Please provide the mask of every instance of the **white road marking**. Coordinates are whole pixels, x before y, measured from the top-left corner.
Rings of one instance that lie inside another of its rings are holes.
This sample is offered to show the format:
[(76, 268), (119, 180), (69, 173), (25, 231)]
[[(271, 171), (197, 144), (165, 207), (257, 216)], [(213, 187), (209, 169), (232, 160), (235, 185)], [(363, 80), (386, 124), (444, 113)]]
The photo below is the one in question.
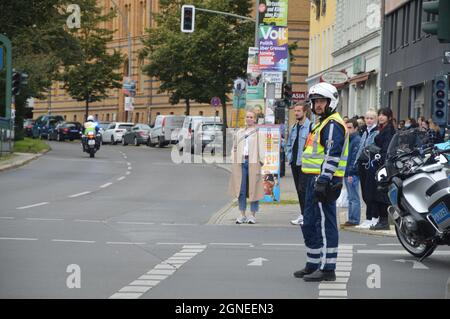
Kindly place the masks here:
[(206, 249), (207, 246), (205, 245), (184, 245), (183, 248), (186, 249), (195, 249), (193, 248), (202, 249)]
[(401, 244), (394, 244), (390, 243), (392, 244), (376, 244), (379, 246), (401, 246)]
[(200, 243), (177, 243), (161, 242), (157, 242), (156, 245), (198, 245), (196, 244), (200, 245)]
[(161, 223), (161, 225), (166, 226), (200, 226), (197, 224), (191, 224), (185, 223), (187, 224), (177, 223)]
[(101, 186), (99, 187), (101, 188), (105, 188), (111, 186), (113, 183), (110, 182), (105, 184)]
[(156, 223), (150, 222), (115, 222), (118, 224), (122, 224), (137, 225), (153, 225)]
[(336, 276), (339, 277), (350, 277), (350, 272), (337, 272), (336, 270)]
[(112, 299), (136, 299), (143, 295), (141, 294), (143, 293), (116, 293), (108, 298)]
[(165, 279), (169, 276), (159, 275), (143, 275), (137, 279), (144, 280), (160, 280), (160, 281)]
[(41, 221), (62, 221), (65, 219), (60, 219), (54, 218), (56, 219), (48, 218), (26, 218), (26, 220)]
[[(411, 255), (407, 252), (403, 250), (357, 250), (357, 253), (360, 254), (378, 254), (397, 255), (405, 255), (409, 256)], [(435, 255), (439, 255), (446, 256), (450, 255), (450, 251), (436, 251), (432, 254)]]
[(105, 244), (120, 245), (144, 245), (147, 243), (143, 242), (108, 242)]
[(119, 292), (131, 292), (140, 293), (144, 293), (151, 289), (153, 287), (137, 286), (126, 286), (119, 290)]
[(180, 252), (183, 253), (198, 253), (203, 251), (203, 249), (184, 249)]
[(319, 289), (329, 290), (340, 289), (346, 290), (347, 289), (347, 285), (346, 284), (328, 283), (323, 283), (319, 284)]
[[(128, 285), (119, 290), (119, 292), (112, 295), (110, 298), (130, 298), (138, 298), (152, 287), (158, 285), (161, 281), (165, 279), (179, 269), (187, 260), (175, 260), (171, 257), (157, 265), (152, 269), (145, 274), (139, 277), (139, 279), (135, 280)], [(199, 245), (197, 246), (191, 245), (188, 247), (193, 247), (198, 248), (202, 247), (202, 251), (207, 247), (204, 245)], [(132, 287), (145, 287), (145, 289), (134, 288)], [(187, 246), (183, 246), (183, 249), (187, 250)], [(198, 253), (196, 253), (189, 257), (191, 258)], [(137, 293), (133, 292), (137, 291)]]
[(89, 191), (84, 191), (86, 192), (77, 193), (79, 194), (70, 195), (69, 198), (74, 198), (86, 195), (92, 193)]
[(31, 241), (36, 241), (39, 239), (35, 238), (14, 238), (4, 237), (0, 237), (0, 240), (16, 240)]
[(104, 223), (104, 221), (100, 220), (88, 220), (76, 219), (75, 222), (85, 222), (100, 223)]
[(49, 202), (42, 202), (40, 203), (34, 204), (26, 206), (18, 207), (15, 209), (22, 210), (35, 207), (41, 206), (49, 204)]
[(4, 219), (11, 220), (15, 219), (15, 217), (11, 217), (5, 216), (4, 217), (0, 217), (0, 219)]
[(95, 241), (91, 241), (79, 240), (70, 240), (56, 239), (52, 239), (53, 242), (63, 242), (80, 243), (95, 243)]
[(126, 169), (131, 170), (132, 170), (132, 167), (129, 167)]
[(125, 179), (127, 177), (123, 176), (121, 178), (120, 176), (117, 180), (117, 181), (121, 181)]
[(189, 256), (174, 256), (170, 257), (168, 260), (167, 258), (168, 262), (170, 259), (170, 261), (175, 260), (189, 260), (193, 257)]
[(210, 243), (210, 245), (215, 245), (232, 246), (253, 246), (253, 244), (249, 243)]
[(130, 175), (132, 173), (130, 172), (126, 172), (126, 175)]
[(322, 290), (319, 292), (319, 296), (330, 296), (343, 297), (347, 297), (347, 291), (345, 290)]
[(306, 246), (303, 244), (294, 244), (282, 243), (278, 244), (272, 243), (263, 243), (262, 246)]
[(131, 166), (131, 163), (129, 162), (127, 162), (127, 166)]

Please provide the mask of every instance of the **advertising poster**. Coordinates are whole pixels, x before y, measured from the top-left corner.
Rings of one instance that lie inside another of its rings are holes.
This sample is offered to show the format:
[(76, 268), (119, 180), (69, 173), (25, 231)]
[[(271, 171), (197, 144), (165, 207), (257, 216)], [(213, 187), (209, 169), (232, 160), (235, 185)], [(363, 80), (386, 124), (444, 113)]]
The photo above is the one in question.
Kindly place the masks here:
[(265, 134), (266, 146), (265, 160), (262, 169), (264, 191), (265, 197), (260, 201), (265, 202), (280, 202), (280, 157), (281, 135), (281, 127), (278, 125), (260, 125), (258, 126), (260, 134)]
[(287, 71), (288, 67), (288, 59), (289, 55), (288, 46), (288, 28), (285, 27), (269, 26), (260, 25), (259, 30), (259, 67), (261, 71)]
[(250, 47), (248, 55), (247, 72), (247, 93), (246, 100), (256, 100), (264, 98), (264, 88), (262, 78), (262, 74), (258, 64), (258, 54), (259, 50), (255, 47)]
[(287, 26), (288, 20), (288, 0), (260, 0), (259, 13), (259, 18), (260, 24), (268, 25), (281, 26)]
[(259, 99), (257, 100), (247, 100), (246, 103), (246, 110), (254, 110), (257, 115), (257, 124), (261, 124), (264, 123), (264, 119), (265, 115), (264, 110), (265, 112), (265, 103), (264, 99)]

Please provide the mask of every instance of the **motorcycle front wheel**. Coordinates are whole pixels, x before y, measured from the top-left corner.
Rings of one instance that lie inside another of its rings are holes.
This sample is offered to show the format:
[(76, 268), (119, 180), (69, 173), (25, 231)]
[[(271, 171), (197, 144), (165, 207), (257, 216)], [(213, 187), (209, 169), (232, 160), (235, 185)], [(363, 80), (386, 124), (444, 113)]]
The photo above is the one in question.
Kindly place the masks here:
[(433, 253), (437, 246), (437, 245), (431, 242), (427, 243), (420, 243), (409, 237), (399, 230), (396, 224), (395, 229), (397, 237), (405, 250), (412, 255), (417, 258), (423, 259), (429, 256)]
[(90, 158), (94, 158), (95, 156), (95, 150), (96, 149), (92, 148), (90, 150)]

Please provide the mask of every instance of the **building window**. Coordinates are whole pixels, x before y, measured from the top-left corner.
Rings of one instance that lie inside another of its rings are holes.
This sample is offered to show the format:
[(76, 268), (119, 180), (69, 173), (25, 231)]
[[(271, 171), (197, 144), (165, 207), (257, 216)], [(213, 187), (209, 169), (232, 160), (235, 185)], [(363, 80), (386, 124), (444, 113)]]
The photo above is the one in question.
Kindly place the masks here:
[(157, 116), (161, 114), (162, 113), (158, 112), (156, 114)]
[(98, 121), (99, 119), (99, 118), (98, 114), (95, 114), (95, 120)]
[(199, 115), (202, 116), (203, 116), (203, 111), (199, 111)]
[(422, 31), (421, 26), (422, 20), (423, 0), (418, 0), (417, 7), (417, 14), (416, 12), (417, 23), (416, 27), (417, 27), (416, 31), (417, 33), (417, 37), (416, 39), (420, 40), (422, 37)]
[(140, 58), (138, 64), (138, 68), (139, 80), (138, 78), (139, 89), (140, 93), (144, 93), (145, 87), (145, 83), (144, 74), (142, 69), (144, 65), (144, 61), (141, 59)]
[(68, 120), (67, 119), (67, 115), (64, 115), (64, 121)]
[(403, 7), (402, 12), (403, 10), (402, 23), (402, 46), (407, 46), (409, 42), (409, 38), (408, 40), (409, 34), (409, 12), (410, 4), (407, 4)]
[(219, 111), (215, 111), (215, 116), (219, 116)]
[(73, 121), (77, 121), (77, 115), (74, 115), (73, 117)]
[(174, 112), (170, 112), (170, 115), (174, 115)]
[(106, 121), (109, 122), (110, 120), (110, 115), (108, 112), (106, 115)]
[(319, 0), (313, 0), (313, 5), (315, 6), (316, 14), (316, 20), (319, 20), (320, 19), (321, 7), (321, 1)]

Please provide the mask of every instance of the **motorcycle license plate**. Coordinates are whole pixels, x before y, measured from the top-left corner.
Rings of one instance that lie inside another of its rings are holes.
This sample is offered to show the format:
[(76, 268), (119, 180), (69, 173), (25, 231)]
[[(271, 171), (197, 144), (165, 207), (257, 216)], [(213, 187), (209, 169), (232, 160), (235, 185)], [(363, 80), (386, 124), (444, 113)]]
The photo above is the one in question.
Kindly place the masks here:
[(88, 145), (95, 145), (95, 140), (89, 140), (88, 143)]
[(435, 207), (431, 212), (432, 215), (434, 220), (435, 220), (438, 225), (444, 224), (449, 218), (450, 220), (450, 214), (445, 204), (443, 203), (441, 203)]

